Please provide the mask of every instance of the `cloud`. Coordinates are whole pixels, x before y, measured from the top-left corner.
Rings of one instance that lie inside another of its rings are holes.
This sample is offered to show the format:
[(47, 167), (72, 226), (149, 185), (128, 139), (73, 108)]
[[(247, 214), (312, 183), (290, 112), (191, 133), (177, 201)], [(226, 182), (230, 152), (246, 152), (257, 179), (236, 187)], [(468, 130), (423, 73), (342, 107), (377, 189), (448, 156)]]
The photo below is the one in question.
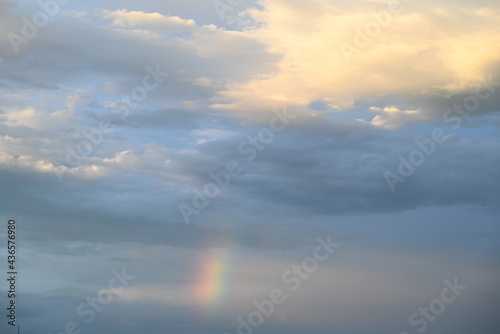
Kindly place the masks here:
[(151, 13), (147, 13), (139, 11), (128, 11), (126, 8), (121, 10), (111, 11), (107, 10), (103, 10), (102, 17), (106, 19), (112, 19), (113, 26), (120, 28), (139, 28), (143, 27), (156, 32), (171, 33), (175, 32), (190, 31), (196, 27), (195, 21), (191, 19), (183, 19), (177, 16), (166, 16), (157, 12)]
[[(464, 0), (402, 2), (402, 11), (388, 18), (379, 12), (388, 8), (385, 1), (284, 0), (242, 1), (224, 21), (219, 20), (212, 1), (90, 0), (84, 3), (71, 2), (16, 54), (6, 37), (9, 32), (20, 32), (24, 19), (40, 9), (37, 2), (0, 1), (0, 176), (2, 183), (0, 206), (3, 221), (13, 216), (19, 221), (22, 291), (26, 299), (22, 328), (30, 332), (59, 332), (66, 322), (76, 318), (75, 307), (107, 286), (111, 270), (125, 267), (138, 280), (82, 330), (94, 333), (170, 332), (215, 334), (236, 332), (236, 317), (250, 314), (253, 300), (266, 298), (273, 288), (284, 288), (280, 274), (309, 255), (316, 237), (331, 234), (345, 252), (323, 266), (259, 331), (266, 333), (346, 333), (397, 332), (408, 329), (408, 315), (435, 298), (443, 279), (460, 274), (472, 285), (462, 304), (432, 325), (439, 332), (485, 332), (499, 323), (488, 315), (495, 309), (498, 243), (500, 89), (499, 12), (496, 0), (471, 3)], [(195, 298), (193, 291), (204, 280), (198, 268), (209, 253), (226, 250), (225, 297), (220, 299), (220, 314)], [(178, 204), (192, 204), (196, 189), (200, 190), (232, 160), (241, 162), (242, 171), (186, 226)], [(392, 194), (383, 173), (397, 170), (400, 163), (430, 137), (434, 128), (441, 128), (446, 139)], [(238, 149), (268, 126), (272, 110), (286, 106), (296, 117), (249, 161)], [(143, 82), (148, 66), (170, 74), (123, 118), (123, 101)], [(452, 110), (477, 93), (480, 77), (495, 81), (492, 93), (467, 115)], [(390, 20), (361, 47), (358, 34), (378, 19)], [(111, 119), (113, 131), (98, 135), (102, 119)], [(68, 157), (93, 139), (92, 151)], [(341, 46), (356, 48), (347, 58)], [(64, 182), (59, 182), (55, 171), (64, 172)]]
[[(368, 2), (361, 4), (345, 4), (335, 1), (297, 1), (292, 4), (285, 1), (263, 1), (265, 9), (250, 11), (258, 24), (256, 28), (247, 30), (248, 35), (268, 46), (268, 51), (281, 56), (274, 70), (264, 74), (259, 78), (235, 83), (225, 91), (220, 93), (220, 100), (213, 107), (229, 110), (239, 110), (238, 117), (252, 117), (256, 110), (261, 111), (271, 110), (276, 104), (306, 105), (317, 100), (327, 100), (347, 111), (359, 100), (375, 102), (382, 98), (396, 95), (409, 96), (421, 96), (438, 91), (443, 95), (457, 94), (474, 88), (479, 78), (488, 77), (499, 63), (499, 37), (497, 30), (500, 20), (500, 13), (494, 7), (459, 6), (443, 3), (436, 7), (435, 2), (421, 1), (417, 4), (405, 1), (401, 3), (401, 12), (386, 17), (387, 24), (381, 25), (374, 16), (383, 11), (389, 13), (386, 3)], [(348, 44), (356, 51), (346, 59), (342, 47)], [(379, 26), (371, 38), (362, 32), (372, 26)], [(365, 36), (364, 44), (359, 41)]]
[(383, 108), (375, 107), (370, 107), (369, 111), (378, 115), (373, 118), (370, 123), (377, 127), (388, 129), (393, 129), (401, 127), (412, 123), (414, 124), (430, 120), (431, 119), (424, 117), (426, 116), (422, 111), (416, 110), (401, 110), (395, 106), (387, 106)]

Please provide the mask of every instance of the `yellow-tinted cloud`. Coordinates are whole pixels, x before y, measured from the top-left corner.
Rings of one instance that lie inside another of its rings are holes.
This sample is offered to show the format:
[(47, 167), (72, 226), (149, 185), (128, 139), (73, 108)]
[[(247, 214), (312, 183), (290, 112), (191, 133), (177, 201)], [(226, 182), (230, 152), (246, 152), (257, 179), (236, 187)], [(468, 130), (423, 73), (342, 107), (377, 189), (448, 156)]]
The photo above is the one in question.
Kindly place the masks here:
[(277, 105), (285, 104), (304, 105), (316, 100), (325, 100), (346, 110), (356, 101), (373, 101), (380, 97), (391, 95), (416, 95), (436, 91), (448, 94), (460, 92), (476, 85), (479, 78), (488, 76), (492, 66), (500, 61), (500, 10), (493, 8), (461, 8), (455, 4), (446, 4), (436, 9), (436, 2), (421, 1), (417, 4), (406, 2), (396, 5), (373, 1), (351, 4), (340, 1), (314, 0), (303, 1), (265, 0), (262, 9), (249, 12), (258, 23), (258, 28), (246, 32), (249, 36), (267, 45), (270, 52), (280, 55), (282, 59), (276, 64), (274, 73), (265, 73), (249, 81), (235, 83), (220, 95), (213, 107), (244, 112), (241, 115), (248, 116), (244, 111), (269, 111)]
[(140, 11), (129, 11), (125, 9), (121, 10), (111, 11), (107, 10), (103, 10), (102, 15), (105, 18), (114, 20), (112, 22), (113, 26), (121, 28), (141, 28), (161, 30), (167, 30), (172, 32), (181, 31), (188, 31), (197, 25), (193, 19), (183, 19), (177, 16), (166, 16), (156, 12), (152, 13), (148, 13)]

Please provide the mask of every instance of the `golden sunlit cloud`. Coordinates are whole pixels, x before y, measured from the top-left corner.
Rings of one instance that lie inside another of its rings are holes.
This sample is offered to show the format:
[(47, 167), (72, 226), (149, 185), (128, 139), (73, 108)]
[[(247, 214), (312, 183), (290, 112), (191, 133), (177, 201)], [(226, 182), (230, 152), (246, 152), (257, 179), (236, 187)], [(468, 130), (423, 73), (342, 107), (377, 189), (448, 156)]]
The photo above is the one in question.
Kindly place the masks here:
[(278, 104), (306, 105), (317, 100), (328, 101), (333, 106), (346, 110), (356, 101), (374, 101), (380, 97), (391, 95), (417, 95), (437, 91), (451, 94), (463, 91), (475, 85), (480, 78), (492, 73), (490, 68), (500, 60), (500, 12), (492, 8), (459, 7), (445, 4), (438, 8), (430, 1), (421, 1), (417, 4), (406, 2), (364, 2), (363, 5), (321, 0), (288, 2), (283, 0), (263, 0), (264, 10), (253, 10), (248, 13), (258, 22), (258, 28), (247, 31), (248, 35), (268, 46), (268, 51), (280, 55), (281, 59), (276, 63), (274, 72), (261, 74), (248, 81), (235, 83), (220, 95), (213, 107), (221, 109), (243, 111), (242, 118), (260, 111), (269, 111)]

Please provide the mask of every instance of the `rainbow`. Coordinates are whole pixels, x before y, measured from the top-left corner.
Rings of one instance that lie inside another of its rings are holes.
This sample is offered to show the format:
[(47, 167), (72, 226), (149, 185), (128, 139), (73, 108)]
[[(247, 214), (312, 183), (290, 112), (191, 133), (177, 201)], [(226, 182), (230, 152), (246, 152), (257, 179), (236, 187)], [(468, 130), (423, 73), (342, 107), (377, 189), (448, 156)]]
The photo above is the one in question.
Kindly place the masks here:
[(226, 292), (228, 287), (227, 283), (228, 270), (230, 266), (231, 251), (230, 248), (220, 248), (218, 249), (206, 249), (200, 258), (198, 267), (196, 270), (198, 279), (193, 289), (193, 297), (197, 304), (202, 307), (203, 312), (206, 316), (213, 315), (213, 313), (218, 311), (218, 308), (224, 300), (224, 292)]

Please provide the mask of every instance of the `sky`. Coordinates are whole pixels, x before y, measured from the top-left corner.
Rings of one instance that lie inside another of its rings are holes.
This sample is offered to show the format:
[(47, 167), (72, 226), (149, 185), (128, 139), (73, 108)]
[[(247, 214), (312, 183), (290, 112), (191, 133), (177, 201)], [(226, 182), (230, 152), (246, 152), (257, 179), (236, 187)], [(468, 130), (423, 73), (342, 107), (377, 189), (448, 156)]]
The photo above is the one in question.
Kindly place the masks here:
[[(347, 1), (343, 0), (260, 0), (84, 1), (58, 0), (22, 1), (0, 0), (0, 300), (2, 333), (27, 333), (273, 334), (393, 334), (498, 333), (500, 304), (500, 6), (496, 0)], [(8, 325), (9, 283), (7, 248), (9, 218), (16, 221), (16, 324)]]

